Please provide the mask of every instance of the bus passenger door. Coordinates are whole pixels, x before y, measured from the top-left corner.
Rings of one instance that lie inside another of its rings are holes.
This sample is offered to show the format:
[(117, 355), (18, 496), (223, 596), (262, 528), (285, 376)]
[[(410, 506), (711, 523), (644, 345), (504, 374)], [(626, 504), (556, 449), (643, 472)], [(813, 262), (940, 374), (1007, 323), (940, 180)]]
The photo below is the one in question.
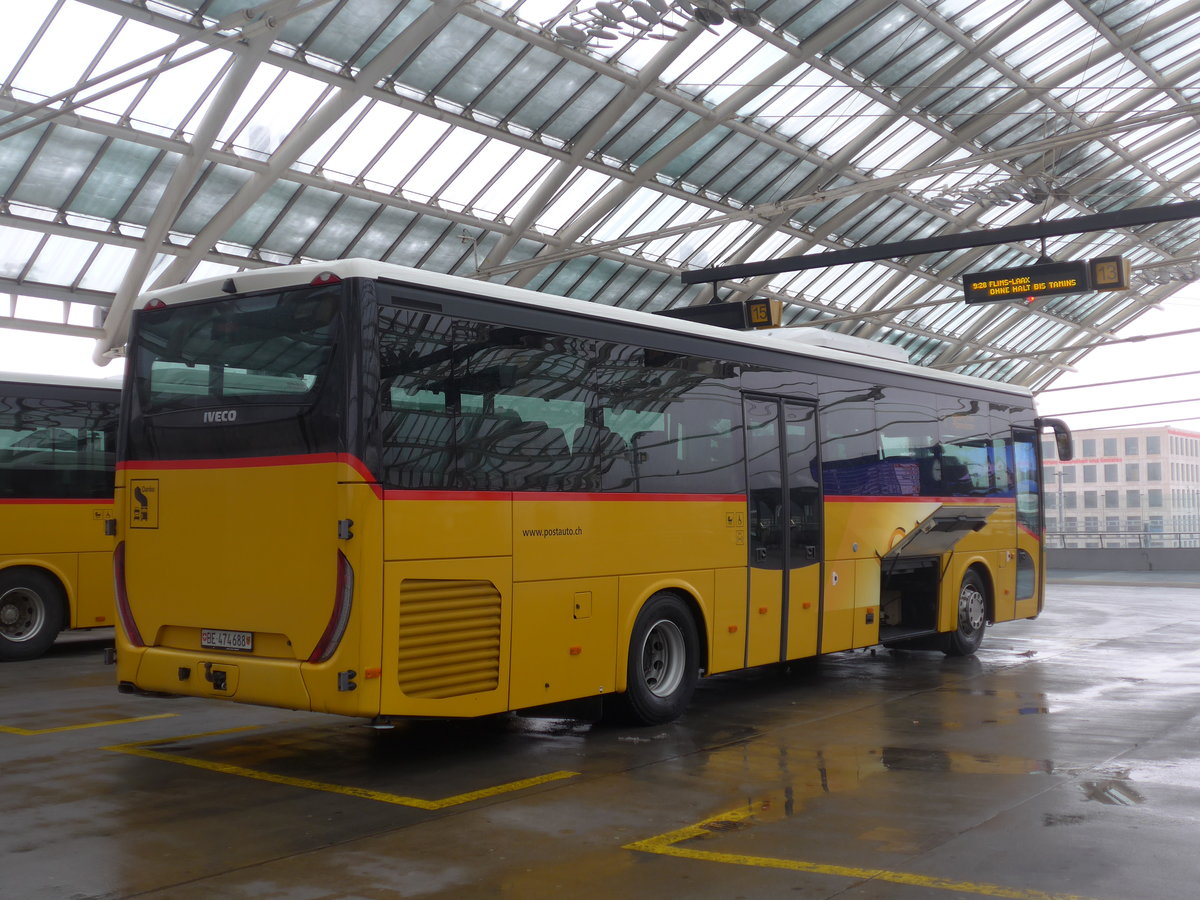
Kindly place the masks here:
[(749, 511), (749, 591), (746, 665), (751, 666), (814, 655), (817, 647), (820, 613), (821, 503), (816, 459), (817, 447), (815, 405), (772, 398), (745, 397)]

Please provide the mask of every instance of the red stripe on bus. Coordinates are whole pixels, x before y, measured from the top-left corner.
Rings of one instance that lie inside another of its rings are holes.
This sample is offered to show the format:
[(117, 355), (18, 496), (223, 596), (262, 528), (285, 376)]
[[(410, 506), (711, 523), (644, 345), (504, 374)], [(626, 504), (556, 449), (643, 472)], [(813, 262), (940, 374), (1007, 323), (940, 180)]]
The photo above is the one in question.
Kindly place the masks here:
[(384, 493), (385, 500), (434, 500), (438, 501), (489, 500), (510, 500), (548, 502), (711, 502), (746, 503), (746, 495), (737, 494), (625, 493), (553, 492), (504, 492), (413, 490), (388, 489)]
[(938, 503), (944, 505), (1010, 505), (1015, 504), (1015, 499), (999, 497), (995, 498), (936, 496), (923, 496), (913, 495), (891, 496), (826, 495), (823, 501), (833, 503), (892, 503), (896, 502), (915, 503)]
[(398, 500), (445, 501), (450, 500), (473, 501), (509, 501), (513, 499), (513, 493), (501, 491), (469, 491), (407, 490), (390, 489), (383, 491), (383, 499), (388, 500)]

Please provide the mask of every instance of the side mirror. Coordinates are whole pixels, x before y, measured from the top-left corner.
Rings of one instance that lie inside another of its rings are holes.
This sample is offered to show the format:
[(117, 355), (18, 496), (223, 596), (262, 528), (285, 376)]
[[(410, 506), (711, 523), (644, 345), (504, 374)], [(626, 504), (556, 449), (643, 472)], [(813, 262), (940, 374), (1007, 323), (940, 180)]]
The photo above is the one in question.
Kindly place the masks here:
[(1070, 461), (1073, 457), (1073, 440), (1070, 430), (1063, 420), (1055, 418), (1045, 418), (1039, 417), (1034, 421), (1039, 430), (1046, 428), (1052, 429), (1054, 436), (1058, 458), (1062, 461)]

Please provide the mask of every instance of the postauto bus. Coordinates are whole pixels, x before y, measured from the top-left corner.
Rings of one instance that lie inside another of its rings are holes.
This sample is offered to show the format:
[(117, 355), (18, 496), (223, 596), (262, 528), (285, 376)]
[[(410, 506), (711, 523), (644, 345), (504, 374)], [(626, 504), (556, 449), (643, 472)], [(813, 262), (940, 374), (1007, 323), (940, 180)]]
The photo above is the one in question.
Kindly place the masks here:
[(990, 623), (1037, 616), (1043, 605), (1043, 525), (1039, 428), (1028, 390), (914, 367), (879, 345), (822, 346), (833, 338), (816, 331), (739, 332), (363, 260), (260, 270), (166, 289), (141, 298), (129, 340), (117, 481), (118, 682), (123, 690), (199, 696), (385, 720), (405, 716), (475, 716), (599, 697), (639, 722), (662, 723), (682, 713), (700, 676), (884, 643), (972, 654)]
[(45, 653), (62, 629), (110, 627), (115, 623), (111, 561), (114, 540), (105, 530), (113, 515), (116, 424), (120, 400), (120, 386), (109, 380), (0, 373), (0, 660), (27, 660)]

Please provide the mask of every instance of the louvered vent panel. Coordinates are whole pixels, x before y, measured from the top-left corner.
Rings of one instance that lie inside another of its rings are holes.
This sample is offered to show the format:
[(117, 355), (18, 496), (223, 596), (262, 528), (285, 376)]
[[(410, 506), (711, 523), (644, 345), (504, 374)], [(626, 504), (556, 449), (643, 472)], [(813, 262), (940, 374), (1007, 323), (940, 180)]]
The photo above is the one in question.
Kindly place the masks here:
[(501, 634), (501, 597), (496, 587), (489, 581), (411, 580), (402, 581), (400, 594), (398, 679), (399, 687), (407, 696), (440, 699), (496, 690), (499, 682)]

